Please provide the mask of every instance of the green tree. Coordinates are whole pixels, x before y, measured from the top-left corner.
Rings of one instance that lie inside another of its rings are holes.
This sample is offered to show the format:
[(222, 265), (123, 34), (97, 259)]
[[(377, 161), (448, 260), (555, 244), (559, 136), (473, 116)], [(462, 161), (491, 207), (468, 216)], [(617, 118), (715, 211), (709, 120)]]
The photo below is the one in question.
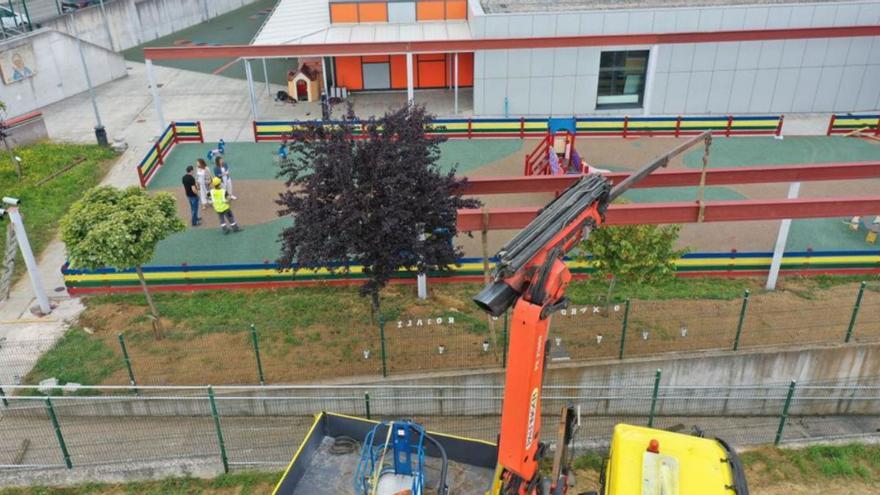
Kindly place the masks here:
[(617, 226), (602, 227), (591, 232), (589, 238), (581, 244), (582, 252), (590, 254), (595, 276), (609, 279), (609, 285), (605, 304), (610, 304), (615, 286), (619, 280), (630, 283), (656, 283), (668, 280), (674, 276), (676, 270), (675, 261), (688, 251), (687, 249), (675, 249), (681, 225), (621, 225)]
[(168, 193), (160, 193), (151, 196), (135, 186), (122, 190), (108, 186), (101, 186), (90, 190), (73, 205), (61, 221), (62, 240), (66, 243), (67, 256), (72, 267), (87, 269), (110, 267), (120, 270), (134, 268), (148, 303), (154, 332), (157, 339), (161, 339), (164, 335), (158, 312), (148, 289), (141, 267), (152, 258), (158, 243), (173, 233), (184, 230), (185, 226), (178, 217), (174, 197)]

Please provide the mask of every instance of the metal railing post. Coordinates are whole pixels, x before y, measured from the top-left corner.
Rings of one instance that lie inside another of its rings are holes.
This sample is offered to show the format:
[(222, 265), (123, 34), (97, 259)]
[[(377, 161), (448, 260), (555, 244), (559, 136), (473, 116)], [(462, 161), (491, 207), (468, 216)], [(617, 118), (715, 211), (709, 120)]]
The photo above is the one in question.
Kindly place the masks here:
[(57, 440), (67, 469), (72, 469), (73, 466), (70, 457), (54, 408), (50, 397), (47, 396), (45, 401), (48, 414), (56, 435)]
[(211, 411), (214, 423), (220, 451), (221, 459), (225, 473), (229, 473), (229, 465), (222, 430), (214, 393), (212, 386), (208, 386), (208, 393)]
[(787, 422), (790, 405), (796, 388), (796, 381), (792, 380), (790, 384), (784, 405), (779, 424), (773, 445), (778, 446), (782, 440), (785, 424)]
[(371, 419), (371, 418), (370, 396), (368, 391), (365, 391), (364, 394), (365, 410), (367, 420)]
[(744, 324), (744, 321), (749, 302), (750, 296), (750, 292), (748, 288), (744, 292), (744, 296), (739, 317), (738, 324), (733, 347), (733, 351), (737, 351), (739, 347), (740, 339)]
[(258, 338), (254, 324), (251, 324), (251, 332), (252, 342), (256, 360), (259, 381), (261, 385), (265, 385), (264, 375), (259, 347)]
[(619, 359), (623, 360), (624, 356), (626, 338), (628, 323), (628, 317), (630, 309), (630, 300), (626, 298), (625, 303), (625, 309), (622, 326), (621, 339), (619, 353)]
[(862, 281), (861, 283), (848, 327), (845, 339), (845, 343), (849, 343), (851, 340), (856, 322), (860, 307), (866, 285), (866, 281)]
[(118, 338), (121, 350), (123, 356), (124, 362), (126, 366), (130, 381), (132, 387), (135, 394), (139, 396), (139, 391), (138, 389), (129, 354), (128, 353), (126, 343), (124, 338), (124, 334), (118, 333)]
[(4, 391), (1, 386), (0, 389), (0, 402), (1, 400), (4, 407), (9, 407), (9, 404)]
[(379, 317), (380, 337), (381, 352), (382, 364), (382, 374), (383, 378), (387, 376), (387, 359), (386, 355), (385, 334), (384, 330), (385, 324), (384, 318), (381, 314)]
[(657, 369), (655, 375), (650, 411), (648, 421), (648, 428), (653, 427), (655, 417), (657, 401), (658, 401), (659, 388), (661, 377), (661, 369)]
[(502, 368), (506, 368), (507, 362), (508, 345), (509, 333), (509, 311), (505, 311), (504, 318), (502, 333)]

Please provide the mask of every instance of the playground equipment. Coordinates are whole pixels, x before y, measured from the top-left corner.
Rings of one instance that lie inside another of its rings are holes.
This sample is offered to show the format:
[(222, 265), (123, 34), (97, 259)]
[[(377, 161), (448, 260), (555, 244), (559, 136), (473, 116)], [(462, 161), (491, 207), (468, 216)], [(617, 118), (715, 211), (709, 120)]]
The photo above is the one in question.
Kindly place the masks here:
[[(442, 445), (425, 432), (422, 426), (409, 420), (378, 423), (365, 437), (360, 459), (354, 479), (355, 495), (393, 495), (401, 493), (412, 495), (424, 495), (426, 482), (425, 467), (426, 441), (432, 444), (440, 454), (441, 462), (440, 472), (435, 491), (436, 495), (446, 495), (448, 491), (446, 480), (448, 461), (446, 453)], [(384, 441), (380, 440), (384, 429)]]
[(569, 173), (574, 174), (587, 173), (587, 167), (574, 146), (576, 138), (576, 134), (567, 130), (559, 130), (555, 132), (549, 132), (534, 150), (525, 157), (524, 175), (528, 176), (537, 175), (560, 175)]
[[(573, 484), (567, 453), (576, 429), (575, 412), (571, 406), (564, 409), (560, 423), (552, 472), (546, 481), (539, 471), (539, 464), (549, 449), (540, 441), (543, 376), (551, 346), (548, 339), (550, 316), (569, 305), (565, 293), (572, 276), (563, 260), (566, 255), (595, 229), (604, 223), (608, 204), (696, 143), (703, 142), (708, 153), (712, 133), (705, 132), (657, 159), (613, 187), (607, 178), (593, 174), (582, 177), (541, 210), (540, 214), (500, 250), (492, 281), (473, 299), (476, 304), (492, 316), (502, 316), (512, 307), (509, 349), (509, 363), (506, 372), (496, 479), (488, 495), (564, 495)], [(748, 495), (748, 488), (735, 454), (728, 449), (707, 447), (704, 439), (687, 436), (669, 436), (666, 432), (617, 426), (607, 473), (602, 489), (605, 495), (620, 495), (637, 493), (690, 495), (725, 494), (732, 488), (739, 495)], [(703, 469), (713, 462), (716, 469)]]

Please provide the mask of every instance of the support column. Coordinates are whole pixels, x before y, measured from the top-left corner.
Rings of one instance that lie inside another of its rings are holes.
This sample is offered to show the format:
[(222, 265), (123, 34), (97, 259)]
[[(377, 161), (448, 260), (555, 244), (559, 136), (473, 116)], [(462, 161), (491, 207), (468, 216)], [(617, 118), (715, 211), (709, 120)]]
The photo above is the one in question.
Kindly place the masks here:
[(327, 100), (329, 101), (330, 96), (329, 89), (329, 84), (328, 71), (327, 73), (328, 68), (326, 62), (326, 57), (321, 57), (322, 65), (323, 90)]
[[(770, 269), (766, 285), (766, 290), (775, 290), (776, 285), (781, 264), (787, 242), (787, 238), (789, 233), (792, 219), (784, 219), (781, 222), (775, 246)], [(798, 197), (801, 182), (794, 182), (790, 184), (787, 199), (794, 199)]]
[(256, 95), (255, 93), (254, 82), (250, 60), (245, 58), (241, 60), (243, 60), (248, 84), (248, 88), (251, 101), (253, 118), (254, 121), (259, 120), (258, 112)]
[(407, 75), (407, 97), (408, 103), (414, 103), (414, 78), (413, 55), (411, 52), (406, 53)]
[(264, 78), (267, 94), (271, 100), (272, 94), (269, 80), (268, 75), (267, 63), (265, 58), (261, 58)]
[(643, 97), (643, 115), (650, 115), (650, 108), (652, 103), (653, 89), (657, 65), (657, 61), (659, 57), (660, 45), (654, 45), (650, 50), (649, 55), (648, 66), (646, 72), (646, 78)]
[(458, 115), (459, 111), (459, 54), (457, 51), (454, 55), (454, 74), (453, 78), (454, 92), (454, 114)]
[(34, 257), (18, 206), (13, 206), (6, 209), (13, 226), (18, 244), (28, 272), (32, 285), (33, 290), (41, 313), (44, 315), (50, 314), (52, 309), (45, 290), (41, 280), (38, 266)]
[(152, 95), (159, 127), (159, 136), (163, 133), (166, 127), (159, 90), (156, 81), (153, 69), (153, 65), (151, 59), (145, 59), (148, 82)]

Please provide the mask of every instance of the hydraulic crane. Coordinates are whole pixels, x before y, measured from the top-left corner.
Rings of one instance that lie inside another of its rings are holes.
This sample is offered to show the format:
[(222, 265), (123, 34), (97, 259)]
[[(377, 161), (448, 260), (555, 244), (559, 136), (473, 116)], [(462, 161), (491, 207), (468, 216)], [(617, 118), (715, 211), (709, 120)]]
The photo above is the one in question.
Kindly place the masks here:
[(515, 495), (560, 495), (567, 492), (569, 471), (560, 462), (565, 456), (566, 444), (571, 441), (575, 413), (571, 410), (564, 411), (551, 480), (543, 480), (538, 470), (539, 462), (545, 453), (545, 444), (540, 442), (541, 416), (541, 392), (549, 348), (548, 333), (551, 315), (569, 304), (564, 294), (572, 276), (563, 260), (565, 255), (603, 223), (608, 205), (626, 191), (660, 167), (665, 167), (671, 159), (699, 143), (704, 143), (707, 154), (712, 138), (711, 133), (705, 132), (691, 139), (655, 160), (616, 185), (600, 175), (586, 175), (564, 191), (541, 211), (537, 217), (498, 252), (498, 261), (491, 281), (473, 300), (478, 306), (493, 316), (500, 316), (513, 306), (510, 331), (509, 356), (504, 393), (498, 457), (499, 476), (492, 494)]

